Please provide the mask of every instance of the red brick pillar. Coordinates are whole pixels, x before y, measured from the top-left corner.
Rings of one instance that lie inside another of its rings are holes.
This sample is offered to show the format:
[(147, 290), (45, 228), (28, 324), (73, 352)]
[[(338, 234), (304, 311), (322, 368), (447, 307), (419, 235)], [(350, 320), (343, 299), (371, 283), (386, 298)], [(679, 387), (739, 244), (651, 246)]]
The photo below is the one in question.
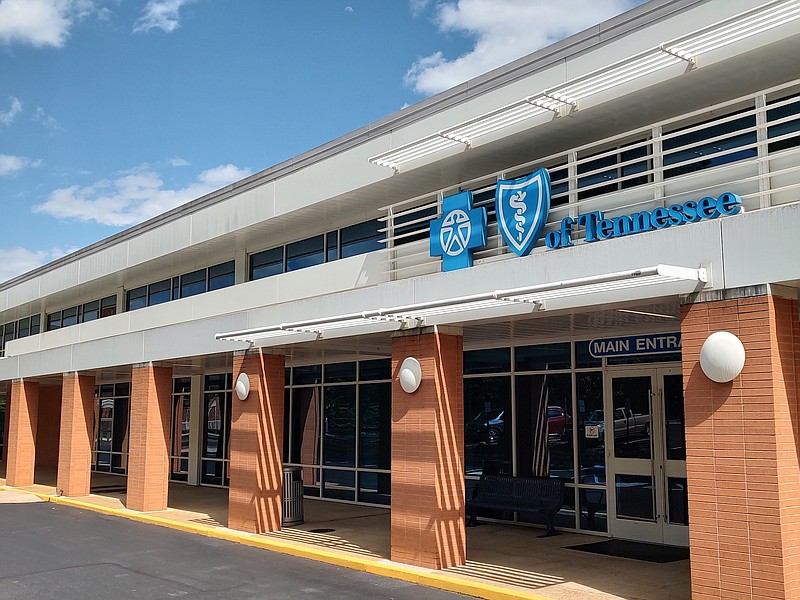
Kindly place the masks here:
[[(797, 384), (800, 371), (800, 327), (797, 301), (766, 295), (696, 303), (682, 307), (683, 370), (685, 397), (687, 465), (689, 504), (692, 597), (697, 598), (800, 598), (800, 421)], [(730, 383), (714, 383), (703, 374), (699, 362), (701, 346), (711, 333), (725, 330), (739, 337), (747, 353), (742, 373)]]
[[(392, 393), (391, 560), (433, 569), (440, 569), (464, 564), (466, 560), (463, 386), (463, 339), (461, 335), (442, 333), (435, 329), (427, 329), (414, 333), (394, 337), (392, 347), (393, 388)], [(415, 357), (423, 370), (421, 384), (415, 393), (406, 393), (398, 383), (400, 366), (407, 357)]]
[(60, 442), (58, 458), (57, 489), (59, 494), (66, 496), (87, 496), (90, 492), (93, 434), (93, 422), (95, 402), (95, 377), (71, 372), (63, 375), (61, 401)]
[(230, 477), (228, 520), (229, 528), (255, 533), (261, 533), (280, 530), (282, 514), (282, 464), (284, 397), (284, 378), (285, 356), (251, 352), (234, 356), (233, 372), (234, 384), (241, 373), (247, 374), (250, 386), (249, 396), (241, 401), (234, 391), (231, 414)]
[(127, 508), (139, 511), (155, 511), (167, 509), (168, 496), (169, 456), (169, 434), (172, 390), (172, 369), (168, 367), (159, 367), (148, 364), (133, 366), (132, 373), (129, 456), (127, 486)]
[(18, 379), (13, 381), (11, 387), (9, 418), (8, 458), (6, 473), (6, 480), (8, 485), (18, 487), (32, 485), (34, 480), (38, 410), (39, 384), (36, 382)]
[(10, 382), (8, 382), (8, 387), (5, 392), (6, 402), (4, 414), (3, 431), (3, 436), (4, 444), (2, 450), (2, 455), (0, 456), (0, 460), (7, 462), (9, 442), (9, 418), (11, 406), (10, 403)]

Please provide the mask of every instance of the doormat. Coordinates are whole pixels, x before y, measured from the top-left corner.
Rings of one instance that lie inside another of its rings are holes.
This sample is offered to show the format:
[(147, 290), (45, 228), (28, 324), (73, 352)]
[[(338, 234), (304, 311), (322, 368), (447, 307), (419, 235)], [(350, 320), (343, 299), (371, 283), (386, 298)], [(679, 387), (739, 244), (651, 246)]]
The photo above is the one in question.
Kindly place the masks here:
[(657, 563), (666, 563), (689, 559), (689, 548), (677, 547), (612, 539), (599, 542), (565, 547), (568, 549), (645, 561)]

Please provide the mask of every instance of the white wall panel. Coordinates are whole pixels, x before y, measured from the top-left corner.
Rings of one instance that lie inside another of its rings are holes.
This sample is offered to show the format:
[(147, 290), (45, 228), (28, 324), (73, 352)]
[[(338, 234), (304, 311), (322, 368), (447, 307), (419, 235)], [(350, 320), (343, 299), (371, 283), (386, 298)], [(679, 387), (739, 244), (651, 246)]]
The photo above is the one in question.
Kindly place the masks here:
[(128, 267), (143, 263), (168, 253), (175, 252), (189, 245), (191, 237), (191, 218), (187, 216), (171, 222), (166, 223), (156, 229), (144, 233), (130, 240), (129, 244)]
[(84, 370), (107, 367), (118, 365), (128, 365), (145, 361), (143, 349), (143, 340), (144, 334), (139, 332), (106, 338), (74, 346), (71, 370)]
[(51, 374), (59, 374), (75, 370), (72, 365), (72, 358), (73, 346), (68, 346), (64, 347), (47, 350), (34, 354), (22, 355), (17, 358), (19, 365), (18, 377), (30, 377), (41, 376)]
[(44, 297), (64, 290), (77, 285), (79, 282), (79, 265), (77, 262), (61, 266), (49, 272), (44, 276), (40, 278), (39, 291), (40, 297)]
[(103, 276), (122, 270), (127, 266), (128, 254), (128, 245), (126, 241), (92, 253), (84, 257), (79, 260), (79, 282), (86, 283)]
[(793, 204), (753, 212), (731, 219), (726, 219), (722, 224), (722, 239), (725, 250), (725, 287), (731, 288), (768, 283), (776, 283), (800, 279), (800, 237), (797, 232), (800, 227), (800, 204)]
[(268, 219), (274, 216), (274, 181), (244, 192), (225, 201), (210, 206), (191, 215), (192, 222), (191, 235), (191, 243), (195, 244), (213, 239), (218, 236), (241, 229)]

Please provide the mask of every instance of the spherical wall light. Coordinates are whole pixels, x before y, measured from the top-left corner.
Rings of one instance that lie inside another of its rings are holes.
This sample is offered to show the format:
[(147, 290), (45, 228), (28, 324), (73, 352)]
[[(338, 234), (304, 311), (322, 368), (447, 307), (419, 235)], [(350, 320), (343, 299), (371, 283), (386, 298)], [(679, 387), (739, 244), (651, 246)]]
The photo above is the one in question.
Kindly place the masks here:
[(248, 397), (250, 389), (250, 383), (249, 378), (246, 373), (241, 373), (238, 377), (236, 381), (235, 388), (235, 392), (238, 399), (244, 401)]
[(700, 359), (701, 369), (708, 378), (718, 383), (724, 383), (732, 381), (741, 373), (745, 360), (745, 350), (743, 344), (734, 334), (724, 331), (720, 331), (712, 334), (708, 337), (701, 348)]
[(407, 357), (401, 365), (399, 375), (399, 381), (402, 388), (408, 394), (414, 393), (418, 389), (421, 382), (421, 367), (419, 361), (412, 357)]

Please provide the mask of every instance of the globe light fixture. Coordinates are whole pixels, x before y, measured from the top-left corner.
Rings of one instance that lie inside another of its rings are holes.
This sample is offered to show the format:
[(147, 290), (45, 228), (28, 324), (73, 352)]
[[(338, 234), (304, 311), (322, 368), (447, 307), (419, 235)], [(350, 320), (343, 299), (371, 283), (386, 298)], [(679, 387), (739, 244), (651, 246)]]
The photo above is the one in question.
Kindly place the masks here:
[(719, 331), (710, 335), (703, 344), (700, 355), (700, 366), (705, 375), (710, 379), (718, 383), (724, 383), (732, 381), (741, 373), (745, 360), (745, 350), (741, 341), (732, 333), (725, 331)]
[(250, 383), (249, 378), (246, 373), (241, 373), (238, 377), (235, 384), (235, 391), (236, 395), (239, 400), (244, 401), (248, 397), (250, 389)]
[(418, 389), (421, 382), (421, 367), (419, 361), (412, 357), (407, 357), (401, 365), (399, 375), (399, 381), (402, 388), (408, 394), (414, 393)]

